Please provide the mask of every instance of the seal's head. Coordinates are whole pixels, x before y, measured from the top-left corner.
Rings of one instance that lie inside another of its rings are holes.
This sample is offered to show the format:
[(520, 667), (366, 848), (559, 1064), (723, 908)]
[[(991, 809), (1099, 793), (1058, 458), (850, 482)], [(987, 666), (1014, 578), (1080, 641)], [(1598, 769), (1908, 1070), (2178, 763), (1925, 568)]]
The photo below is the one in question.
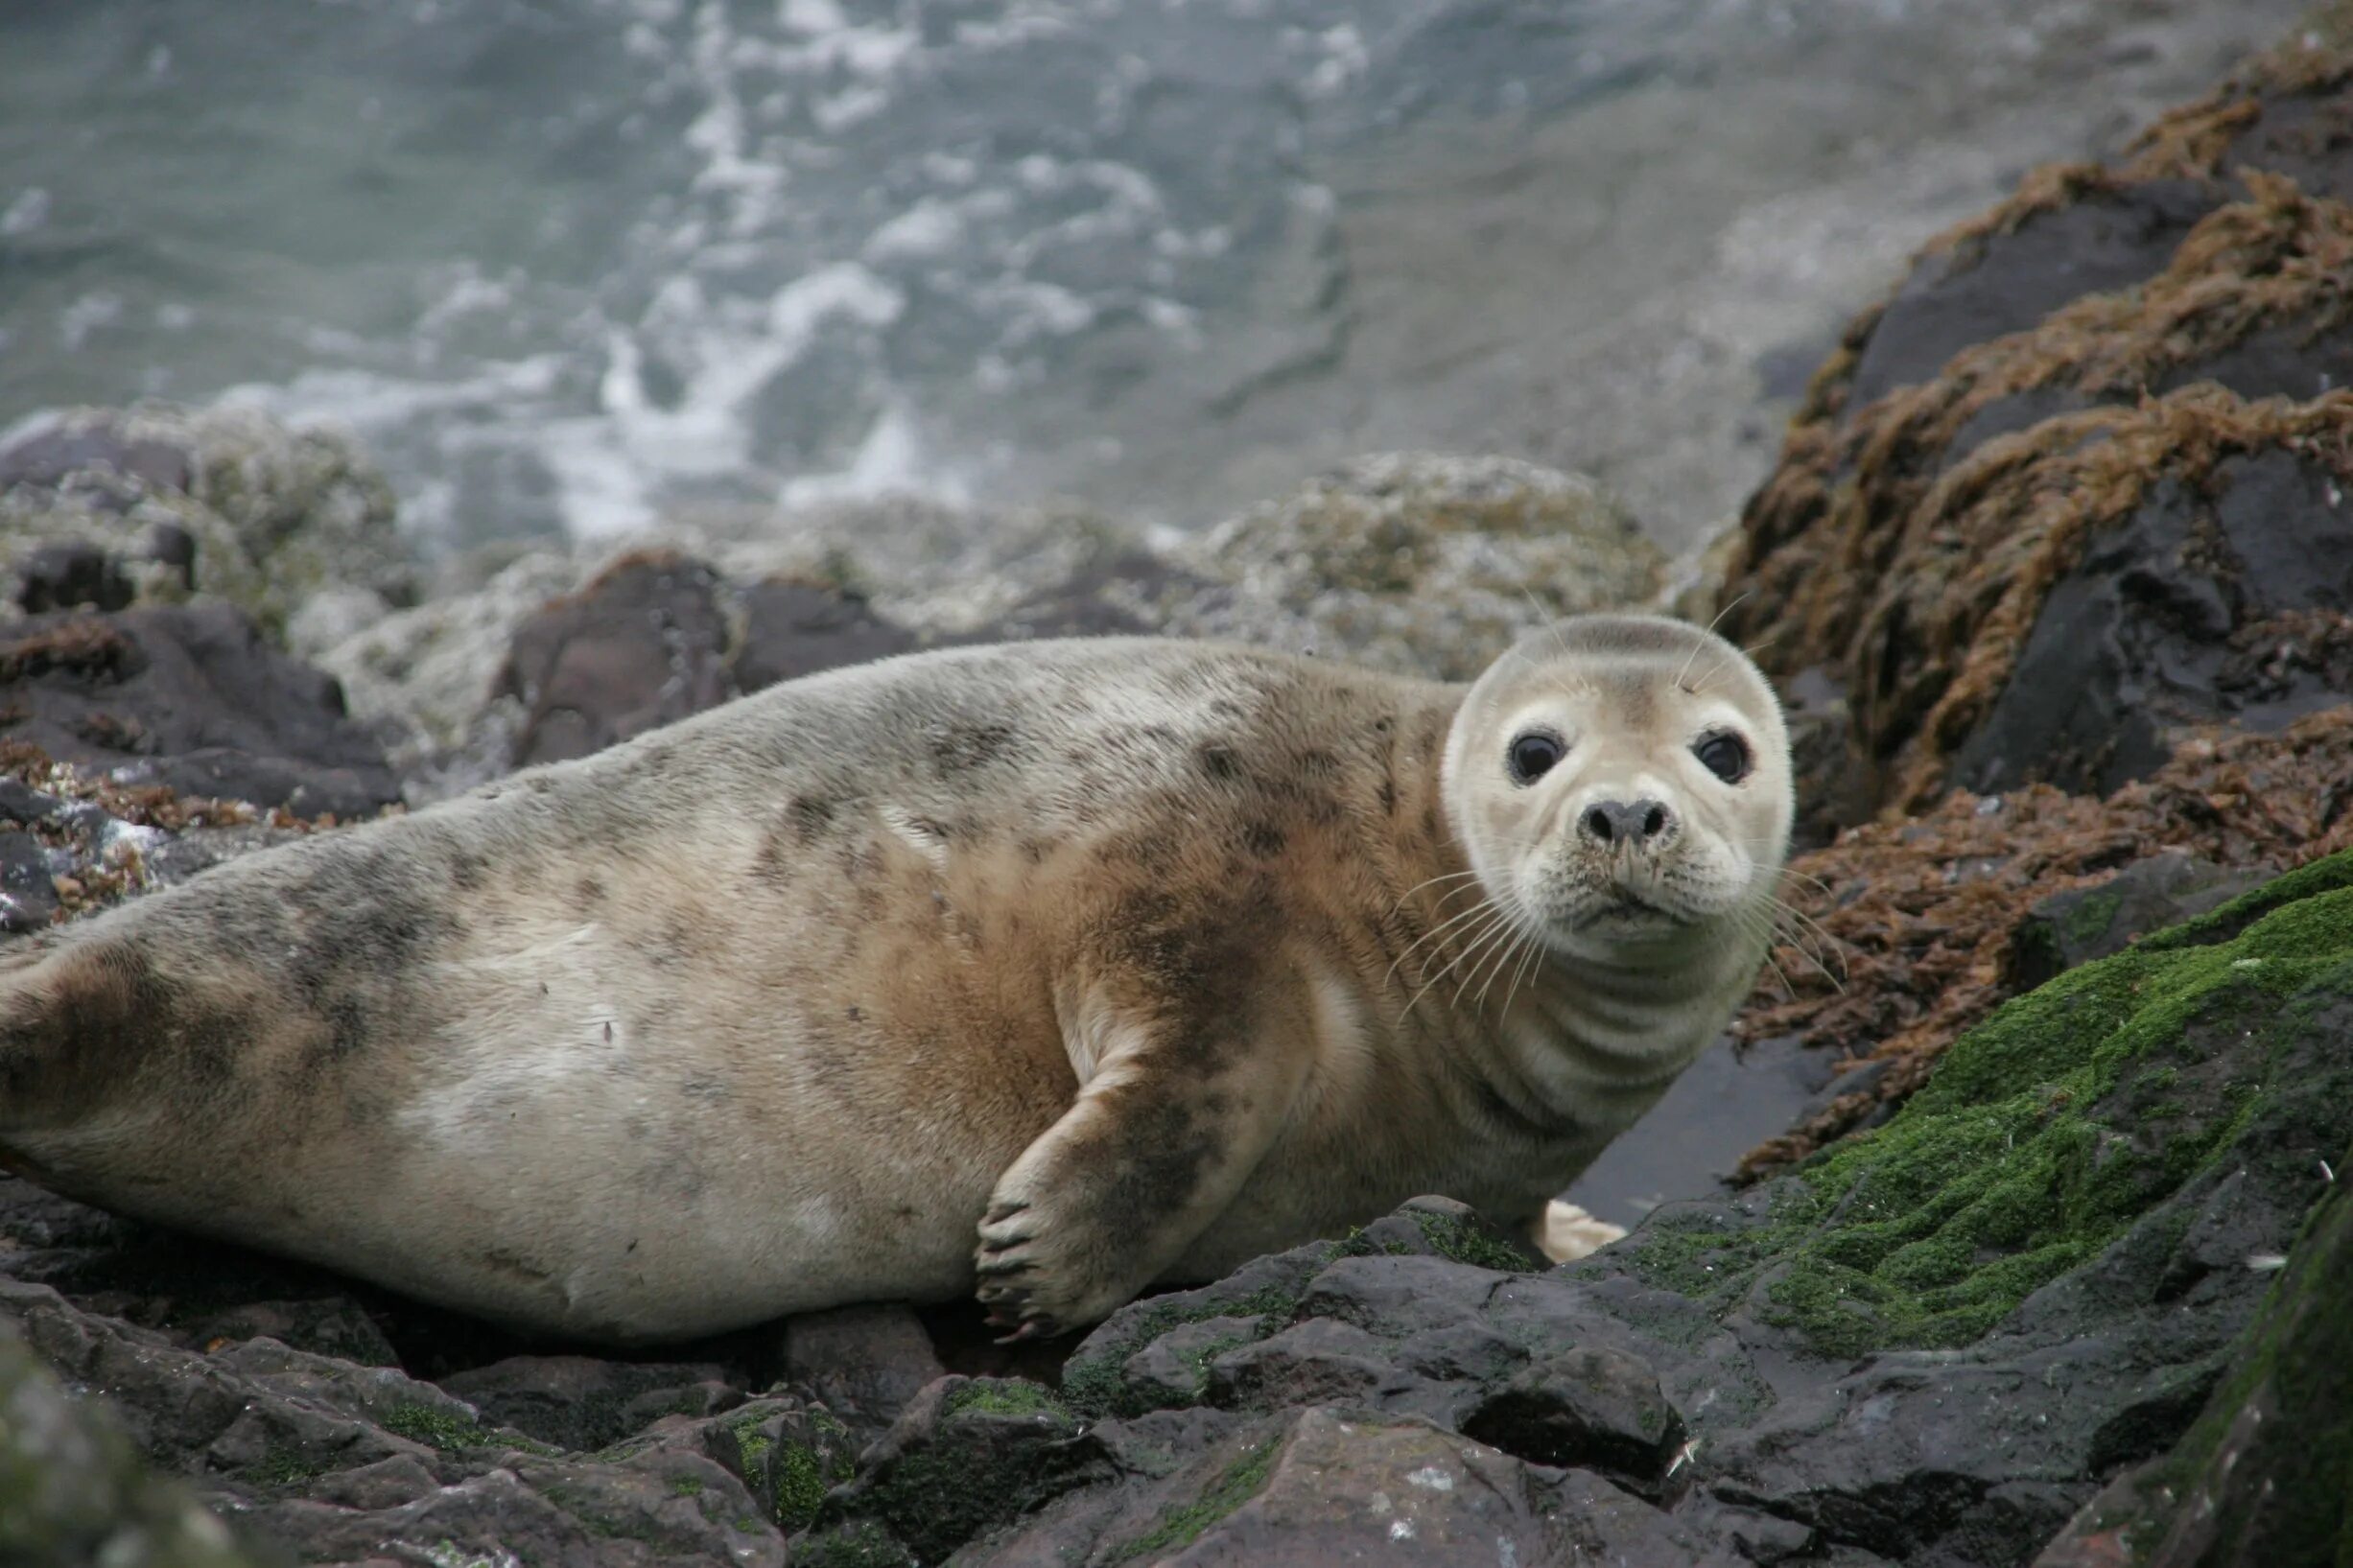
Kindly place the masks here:
[(1663, 617), (1608, 615), (1573, 618), (1522, 639), (1475, 682), (1451, 724), (1444, 766), (1444, 795), (1455, 833), (1489, 898), (1523, 929), (1565, 956), (1614, 961), (1741, 931), (1759, 937), (1785, 858), (1794, 808), (1789, 749), (1778, 702), (1757, 668), (1739, 649), (1707, 631)]

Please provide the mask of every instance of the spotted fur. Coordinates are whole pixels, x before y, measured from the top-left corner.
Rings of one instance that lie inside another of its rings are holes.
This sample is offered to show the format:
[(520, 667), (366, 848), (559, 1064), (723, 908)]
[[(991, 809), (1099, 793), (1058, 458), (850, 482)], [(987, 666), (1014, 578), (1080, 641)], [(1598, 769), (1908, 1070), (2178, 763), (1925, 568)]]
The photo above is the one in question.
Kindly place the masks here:
[[(1522, 644), (1468, 690), (1228, 646), (1136, 639), (921, 653), (789, 683), (583, 761), (529, 771), (437, 807), (257, 854), (28, 946), (0, 964), (0, 1151), (45, 1184), (123, 1211), (319, 1261), (423, 1297), (536, 1327), (628, 1343), (676, 1338), (850, 1300), (981, 1295), (1007, 1322), (1039, 1333), (1092, 1322), (1156, 1279), (1199, 1278), (1436, 1190), (1523, 1225), (1714, 1036), (1761, 958), (1760, 901), (1777, 872), (1789, 823), (1786, 751), (1771, 693), (1737, 651), (1672, 621), (1577, 620)], [(1539, 929), (1545, 903), (1615, 873), (1561, 839), (1583, 798), (1638, 783), (1689, 794), (1687, 854), (1642, 876), (1749, 878), (1717, 911), (1670, 930)], [(1585, 755), (1540, 791), (1502, 777), (1503, 729), (1536, 712), (1575, 728)], [(1761, 776), (1719, 802), (1683, 764), (1695, 727), (1729, 716), (1754, 734)], [(1485, 896), (1509, 915), (1515, 974), (1482, 973), (1478, 921), (1447, 924)]]

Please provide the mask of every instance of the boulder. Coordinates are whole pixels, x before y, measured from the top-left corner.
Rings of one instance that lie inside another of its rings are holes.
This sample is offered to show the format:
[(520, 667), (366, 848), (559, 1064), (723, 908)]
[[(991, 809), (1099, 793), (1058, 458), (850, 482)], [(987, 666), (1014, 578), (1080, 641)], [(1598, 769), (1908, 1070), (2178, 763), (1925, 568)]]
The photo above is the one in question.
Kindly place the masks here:
[(1812, 758), (1801, 790), (1856, 822), (1879, 805), (1923, 807), (1951, 784), (1988, 793), (2036, 781), (2103, 793), (2153, 771), (2187, 729), (2224, 719), (2272, 729), (2353, 693), (2353, 514), (2343, 497), (2353, 479), (2353, 342), (2337, 299), (2353, 235), (2345, 164), (2326, 133), (2353, 96), (2353, 57), (2315, 34), (2251, 64), (2210, 99), (2161, 120), (2119, 164), (2039, 171), (2011, 202), (1933, 244), (1890, 299), (1856, 320), (1794, 422), (1777, 470), (1749, 505), (1726, 586), (1725, 628), (1783, 678), (1817, 669), (1846, 697), (1846, 755)]
[(510, 761), (517, 766), (581, 757), (645, 731), (715, 706), (731, 694), (726, 673), (728, 631), (718, 598), (719, 578), (709, 565), (669, 551), (645, 551), (617, 558), (576, 594), (552, 601), (518, 629), (493, 693), (516, 699), (524, 709)]

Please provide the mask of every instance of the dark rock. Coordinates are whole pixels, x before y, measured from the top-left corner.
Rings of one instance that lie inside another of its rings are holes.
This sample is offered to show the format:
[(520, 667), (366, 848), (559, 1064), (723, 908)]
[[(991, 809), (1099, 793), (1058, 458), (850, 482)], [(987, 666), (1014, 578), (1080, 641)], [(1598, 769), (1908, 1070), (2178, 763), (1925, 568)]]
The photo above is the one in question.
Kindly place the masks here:
[(233, 1342), (267, 1339), (309, 1353), (352, 1362), (362, 1366), (398, 1367), (398, 1353), (365, 1308), (348, 1298), (330, 1296), (317, 1299), (251, 1301), (194, 1319), (178, 1327), (179, 1336), (207, 1351), (221, 1349)]
[(2102, 794), (2154, 770), (2170, 753), (2165, 731), (2228, 716), (2251, 727), (2275, 728), (2353, 692), (2353, 639), (2296, 649), (2304, 612), (2342, 613), (2353, 606), (2353, 519), (2336, 476), (2283, 450), (2220, 463), (2208, 482), (2218, 500), (2170, 481), (2157, 484), (2129, 520), (2101, 537), (2073, 571), (2052, 586), (2007, 684), (1951, 760), (1948, 776), (1965, 787), (1989, 794), (2035, 779)]
[(1461, 1425), (1465, 1435), (1532, 1463), (1565, 1468), (1587, 1468), (1610, 1473), (1621, 1483), (1645, 1490), (1659, 1487), (1681, 1441), (1683, 1423), (1659, 1392), (1658, 1376), (1645, 1362), (1614, 1350), (1570, 1349), (1525, 1368), (1470, 1412)]
[(979, 632), (973, 640), (988, 642), (1148, 633), (1161, 629), (1156, 608), (1165, 600), (1208, 592), (1211, 583), (1162, 557), (1130, 549), (1089, 563), (1066, 581), (1025, 597)]
[(30, 552), (19, 566), (15, 603), (30, 615), (59, 609), (94, 608), (110, 612), (129, 605), (135, 591), (112, 558), (94, 545), (77, 540), (41, 547)]
[(585, 756), (617, 741), (717, 705), (729, 694), (725, 664), (729, 634), (718, 596), (719, 578), (709, 565), (670, 552), (647, 552), (618, 559), (577, 594), (553, 601), (518, 630), (497, 683), (498, 691), (521, 700), (527, 715), (513, 741), (511, 761), (518, 766)]
[(2164, 268), (2193, 225), (2222, 203), (2222, 194), (2207, 185), (2184, 180), (2159, 180), (2114, 191), (2096, 191), (2078, 202), (2026, 215), (2015, 226), (1922, 260), (1879, 314), (1851, 377), (1850, 406), (1859, 410), (1897, 386), (1931, 381), (1962, 349), (2035, 326), (2054, 311), (2084, 294), (2115, 291), (2144, 282)]
[(379, 747), (344, 713), (341, 690), (332, 678), (271, 650), (249, 619), (225, 605), (142, 608), (106, 616), (69, 613), (32, 618), (0, 638), (0, 699), (7, 738), (35, 745), (60, 761), (129, 784), (155, 784), (188, 795), (232, 799), (308, 815), (365, 816), (401, 798)]
[(134, 557), (168, 567), (176, 573), (182, 589), (194, 589), (196, 582), (198, 541), (188, 529), (175, 523), (157, 522), (150, 527), (135, 549)]
[(784, 1326), (785, 1372), (790, 1381), (809, 1390), (859, 1438), (875, 1438), (891, 1425), (924, 1389), (946, 1374), (928, 1333), (911, 1309), (894, 1303), (847, 1307), (791, 1317)]
[(2263, 880), (2258, 875), (2212, 864), (2178, 851), (2167, 850), (2132, 863), (2106, 881), (2053, 896), (2036, 903), (2014, 936), (2006, 979), (2018, 990), (2029, 990), (2082, 963), (2122, 951), (2139, 937), (2214, 909)]
[(773, 684), (841, 666), (867, 662), (909, 650), (917, 644), (913, 634), (875, 614), (860, 596), (784, 578), (770, 578), (748, 586), (741, 592), (744, 627), (730, 667), (736, 690), (747, 693)]
[(642, 1364), (604, 1361), (582, 1356), (525, 1356), (443, 1377), (439, 1386), (477, 1408), (484, 1418), (570, 1451), (601, 1450), (668, 1415), (709, 1415), (713, 1402), (702, 1386), (721, 1380), (721, 1369), (714, 1366)]

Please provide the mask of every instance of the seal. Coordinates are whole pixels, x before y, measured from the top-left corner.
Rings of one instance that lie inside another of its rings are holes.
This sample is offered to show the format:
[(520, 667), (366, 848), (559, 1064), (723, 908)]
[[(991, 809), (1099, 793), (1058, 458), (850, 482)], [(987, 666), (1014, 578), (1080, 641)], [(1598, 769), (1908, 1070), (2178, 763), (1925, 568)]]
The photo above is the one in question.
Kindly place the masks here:
[(1440, 1192), (1536, 1234), (1549, 1201), (1716, 1036), (1764, 957), (1792, 811), (1787, 745), (1774, 694), (1738, 649), (1670, 620), (1606, 616), (1568, 620), (1525, 639), (1467, 688), (1238, 647), (1146, 639), (1037, 643), (913, 654), (785, 684), (583, 760), (528, 771), (436, 807), (266, 850), (19, 946), (0, 969), (0, 1150), (41, 1184), (125, 1213), (318, 1262), (415, 1296), (532, 1328), (624, 1344), (688, 1337), (853, 1300), (979, 1298), (1019, 1337), (1085, 1325), (1156, 1281), (1194, 1281)]

